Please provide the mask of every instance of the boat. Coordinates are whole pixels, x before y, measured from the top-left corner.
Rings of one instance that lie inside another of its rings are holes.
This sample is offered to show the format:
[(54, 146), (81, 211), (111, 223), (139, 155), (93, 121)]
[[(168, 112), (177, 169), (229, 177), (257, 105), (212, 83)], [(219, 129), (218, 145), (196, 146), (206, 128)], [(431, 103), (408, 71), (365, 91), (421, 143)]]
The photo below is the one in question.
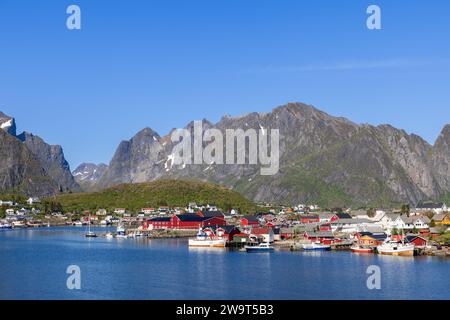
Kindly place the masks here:
[(306, 251), (329, 251), (331, 250), (331, 246), (327, 245), (324, 245), (320, 243), (313, 243), (309, 244), (303, 244), (303, 249)]
[[(404, 242), (404, 236), (401, 241), (393, 241), (390, 236), (389, 238), (388, 236), (383, 244), (377, 247), (377, 250), (378, 254), (384, 255), (403, 256), (414, 256), (415, 246), (414, 244), (408, 244)], [(403, 229), (401, 235), (403, 236), (404, 234)]]
[(221, 237), (216, 236), (213, 234), (209, 234), (209, 235), (206, 233), (200, 228), (198, 233), (195, 239), (189, 239), (189, 246), (192, 247), (206, 247), (225, 248), (226, 246), (226, 239)]
[(270, 252), (274, 251), (274, 248), (269, 244), (271, 243), (260, 243), (259, 245), (255, 246), (245, 246), (245, 248), (246, 252), (250, 253), (255, 252)]
[(26, 228), (27, 226), (26, 224), (21, 221), (16, 221), (12, 222), (12, 227), (15, 228)]
[(84, 224), (80, 221), (77, 221), (72, 224), (77, 227), (82, 227), (83, 225)]
[(116, 238), (122, 239), (126, 239), (128, 238), (126, 234), (126, 231), (123, 225), (119, 225), (117, 228), (117, 231)]
[(377, 250), (378, 254), (384, 255), (403, 256), (414, 256), (415, 245), (411, 244), (407, 244), (400, 242), (391, 241), (387, 241), (381, 245), (377, 247)]
[(97, 235), (93, 232), (91, 230), (91, 220), (89, 215), (89, 218), (88, 231), (85, 236), (87, 238), (97, 238)]
[(88, 238), (97, 238), (97, 236), (94, 232), (90, 231), (86, 233), (85, 237)]
[(114, 238), (114, 235), (110, 232), (105, 235), (105, 236), (107, 239), (111, 239)]
[(351, 247), (352, 252), (355, 253), (373, 253), (374, 251), (374, 249), (370, 247), (366, 247), (358, 245), (355, 245)]
[(12, 225), (8, 223), (0, 223), (0, 229), (12, 229)]

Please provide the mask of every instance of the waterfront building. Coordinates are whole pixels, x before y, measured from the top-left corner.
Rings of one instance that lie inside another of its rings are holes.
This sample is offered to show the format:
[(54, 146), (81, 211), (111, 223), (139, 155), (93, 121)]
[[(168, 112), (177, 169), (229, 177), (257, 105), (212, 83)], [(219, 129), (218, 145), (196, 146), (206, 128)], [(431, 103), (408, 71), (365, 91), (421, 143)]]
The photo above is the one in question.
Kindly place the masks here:
[(144, 229), (149, 230), (172, 229), (193, 230), (209, 226), (226, 226), (226, 222), (225, 219), (217, 217), (201, 217), (197, 215), (193, 214), (188, 214), (176, 215), (176, 214), (171, 217), (157, 217), (149, 220), (144, 223)]
[(273, 243), (275, 239), (274, 238), (274, 234), (273, 229), (269, 228), (252, 228), (249, 234), (250, 235), (250, 239), (254, 239), (260, 242), (269, 243)]
[(405, 242), (407, 243), (414, 244), (416, 248), (417, 247), (426, 247), (428, 244), (428, 240), (420, 236), (414, 235), (408, 235), (407, 237), (406, 235)]
[(252, 216), (250, 215), (248, 216), (244, 216), (241, 220), (241, 222), (242, 226), (251, 227), (255, 227), (260, 226), (260, 223), (256, 216)]

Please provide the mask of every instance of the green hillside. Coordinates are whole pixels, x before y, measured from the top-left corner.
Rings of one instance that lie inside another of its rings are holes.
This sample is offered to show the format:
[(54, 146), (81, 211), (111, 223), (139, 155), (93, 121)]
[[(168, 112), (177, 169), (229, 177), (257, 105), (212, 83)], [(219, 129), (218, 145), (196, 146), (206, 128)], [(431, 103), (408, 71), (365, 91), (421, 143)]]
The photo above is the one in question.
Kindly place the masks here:
[(253, 203), (236, 192), (215, 184), (186, 180), (159, 180), (154, 182), (135, 184), (123, 184), (98, 192), (58, 195), (53, 201), (60, 202), (65, 210), (93, 210), (101, 208), (112, 210), (115, 208), (125, 208), (132, 211), (139, 210), (146, 207), (156, 207), (164, 205), (175, 207), (184, 207), (190, 202), (195, 202), (205, 204), (214, 204), (224, 210), (229, 210), (233, 208), (239, 208), (243, 213), (250, 212), (255, 212), (256, 209)]

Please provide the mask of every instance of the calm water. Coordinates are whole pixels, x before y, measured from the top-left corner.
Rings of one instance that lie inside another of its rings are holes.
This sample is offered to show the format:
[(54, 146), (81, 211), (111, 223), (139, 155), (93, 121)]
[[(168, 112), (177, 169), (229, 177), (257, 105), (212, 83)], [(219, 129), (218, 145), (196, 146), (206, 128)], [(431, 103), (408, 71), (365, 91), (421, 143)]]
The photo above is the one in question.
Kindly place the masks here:
[[(270, 254), (250, 254), (220, 249), (188, 249), (187, 240), (108, 239), (102, 238), (88, 240), (84, 238), (84, 228), (51, 228), (47, 229), (0, 231), (0, 299), (450, 299), (450, 259), (434, 257), (407, 258), (355, 255), (347, 252), (305, 253), (277, 252)], [(69, 291), (66, 286), (67, 275), (66, 270), (69, 265), (78, 265), (81, 269), (82, 289), (78, 291)], [(366, 284), (367, 279), (366, 270), (369, 265), (378, 265), (382, 272), (382, 290), (368, 290)], [(97, 234), (105, 233), (107, 229), (96, 229)]]

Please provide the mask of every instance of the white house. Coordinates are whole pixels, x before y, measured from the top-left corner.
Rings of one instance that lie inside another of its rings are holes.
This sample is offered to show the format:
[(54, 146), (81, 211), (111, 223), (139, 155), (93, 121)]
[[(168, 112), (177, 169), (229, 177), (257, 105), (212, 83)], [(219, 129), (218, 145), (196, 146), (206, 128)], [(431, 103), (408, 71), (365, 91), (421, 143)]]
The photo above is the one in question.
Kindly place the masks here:
[(273, 243), (275, 235), (274, 234), (273, 229), (269, 228), (253, 228), (250, 232), (250, 238), (259, 239), (263, 242), (269, 243)]
[(0, 200), (0, 206), (13, 206), (14, 204), (14, 202), (12, 201), (4, 201)]
[(398, 229), (406, 230), (419, 229), (417, 230), (424, 229), (428, 229), (429, 227), (430, 220), (428, 217), (424, 216), (416, 216), (408, 217), (405, 215), (399, 215), (396, 219), (389, 224), (388, 229), (391, 230), (395, 228)]
[(372, 224), (374, 223), (369, 220), (365, 219), (353, 219), (343, 218), (345, 219), (340, 219), (336, 221), (331, 222), (331, 227), (333, 232), (337, 232), (348, 233), (352, 234), (358, 232), (362, 227), (366, 225)]
[(37, 197), (31, 197), (27, 200), (27, 204), (31, 205), (39, 203), (41, 203), (40, 199)]
[(115, 214), (122, 215), (126, 213), (126, 209), (122, 208), (116, 208), (114, 211)]

